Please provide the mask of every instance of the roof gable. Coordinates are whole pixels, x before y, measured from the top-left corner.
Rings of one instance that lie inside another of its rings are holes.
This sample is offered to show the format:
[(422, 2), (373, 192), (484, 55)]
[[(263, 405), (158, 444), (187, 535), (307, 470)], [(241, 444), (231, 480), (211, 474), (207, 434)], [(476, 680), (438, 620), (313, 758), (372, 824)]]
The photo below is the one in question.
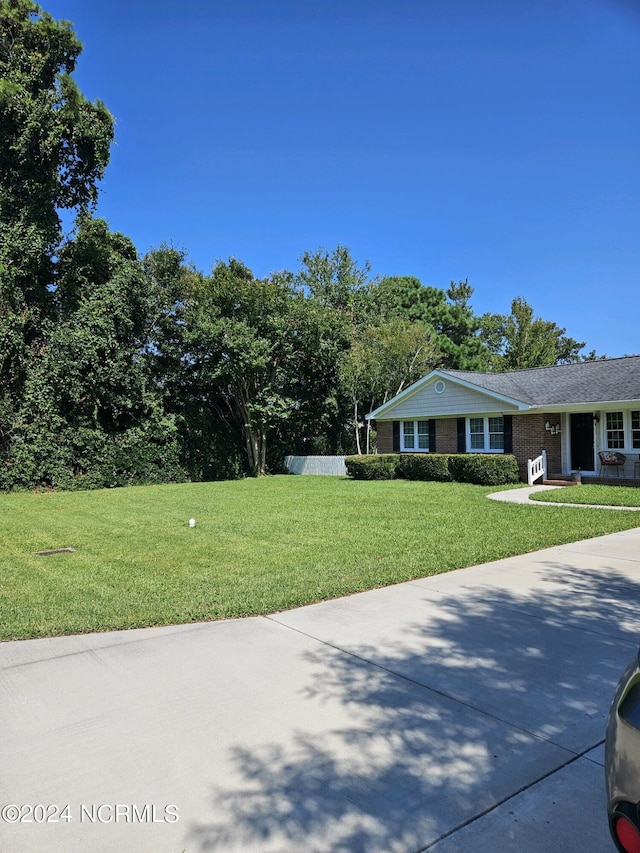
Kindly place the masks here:
[(370, 419), (394, 419), (443, 416), (454, 414), (469, 414), (483, 412), (517, 411), (528, 408), (528, 404), (521, 401), (481, 387), (462, 377), (455, 377), (448, 371), (434, 370), (366, 417)]
[[(434, 370), (367, 416), (370, 419), (388, 419), (406, 417), (467, 414), (471, 412), (522, 411), (534, 408), (640, 402), (640, 356), (628, 356), (617, 359), (605, 359), (498, 373), (488, 373), (454, 370)], [(438, 381), (443, 382), (447, 388), (458, 388), (458, 394), (440, 393), (440, 399), (436, 401), (435, 386)], [(466, 397), (461, 392), (463, 388), (469, 392)], [(483, 400), (484, 408), (468, 408), (481, 405)]]

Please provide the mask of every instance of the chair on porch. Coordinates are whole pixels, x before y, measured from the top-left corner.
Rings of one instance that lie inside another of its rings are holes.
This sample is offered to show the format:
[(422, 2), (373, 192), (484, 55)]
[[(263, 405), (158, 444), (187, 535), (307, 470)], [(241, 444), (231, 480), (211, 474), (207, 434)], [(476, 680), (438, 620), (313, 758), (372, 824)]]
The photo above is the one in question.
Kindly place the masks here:
[(614, 468), (616, 469), (616, 476), (620, 476), (619, 472), (622, 468), (622, 477), (624, 477), (624, 464), (626, 461), (626, 456), (618, 451), (600, 451), (598, 454), (600, 462), (599, 476), (603, 476), (603, 469)]

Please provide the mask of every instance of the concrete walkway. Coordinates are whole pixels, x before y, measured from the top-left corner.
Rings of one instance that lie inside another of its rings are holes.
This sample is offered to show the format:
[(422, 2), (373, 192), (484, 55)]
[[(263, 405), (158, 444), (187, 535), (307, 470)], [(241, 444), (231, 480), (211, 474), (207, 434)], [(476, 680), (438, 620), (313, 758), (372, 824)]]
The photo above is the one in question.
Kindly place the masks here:
[[(551, 502), (530, 500), (530, 495), (539, 492), (557, 489), (569, 489), (578, 487), (548, 486), (550, 485), (539, 485), (497, 492), (487, 495), (488, 499), (510, 503), (526, 504), (530, 506), (547, 507), (559, 506), (584, 507), (602, 509), (611, 509), (627, 511), (639, 511), (640, 507), (628, 507), (608, 505), (586, 504), (581, 504), (568, 502)], [(570, 497), (571, 492), (569, 490), (566, 498)]]
[(526, 504), (538, 506), (547, 506), (554, 505), (540, 501), (531, 501), (529, 496), (535, 493), (553, 490), (568, 487), (554, 486), (536, 485), (522, 488), (512, 489), (501, 491), (487, 495), (489, 499), (502, 502), (513, 503)]
[(231, 621), (0, 644), (0, 759), (0, 849), (20, 853), (182, 853), (293, 851), (499, 853), (602, 853), (612, 849), (606, 825), (602, 760), (605, 720), (614, 685), (637, 646), (640, 627), (640, 528), (264, 617)]

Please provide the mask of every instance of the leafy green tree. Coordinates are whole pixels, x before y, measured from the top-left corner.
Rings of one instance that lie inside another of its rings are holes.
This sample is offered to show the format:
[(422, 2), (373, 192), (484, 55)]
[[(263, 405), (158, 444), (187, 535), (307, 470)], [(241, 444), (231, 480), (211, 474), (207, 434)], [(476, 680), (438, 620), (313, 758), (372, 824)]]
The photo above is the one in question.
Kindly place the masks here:
[(330, 253), (321, 247), (313, 253), (307, 251), (301, 256), (302, 267), (295, 277), (295, 284), (299, 287), (311, 298), (326, 308), (342, 312), (352, 319), (358, 319), (366, 303), (367, 290), (369, 279), (370, 265), (367, 261), (361, 268), (351, 256), (350, 249), (340, 244)]
[(431, 322), (426, 312), (427, 290), (419, 279), (413, 276), (385, 276), (373, 284), (371, 290), (371, 302), (378, 317), (396, 317), (411, 321)]
[(372, 286), (372, 300), (380, 316), (401, 318), (430, 326), (437, 338), (441, 367), (461, 369), (482, 369), (486, 366), (489, 353), (479, 334), (480, 322), (471, 308), (470, 301), (473, 291), (467, 280), (458, 282), (451, 281), (447, 290), (422, 285), (419, 279), (411, 276), (392, 276), (383, 278)]
[(159, 293), (151, 285), (140, 264), (134, 245), (123, 235), (110, 232), (104, 221), (81, 216), (76, 235), (61, 249), (58, 263), (57, 322), (48, 321), (39, 344), (38, 359), (31, 365), (26, 378), (23, 398), (13, 423), (12, 447), (5, 461), (5, 484), (13, 486), (93, 486), (182, 479), (175, 420), (164, 411), (162, 392), (153, 378), (150, 362), (154, 328), (160, 309)]
[(209, 399), (219, 418), (228, 424), (241, 437), (249, 473), (255, 477), (267, 472), (267, 444), (283, 436), (289, 423), (304, 424), (314, 410), (312, 401), (326, 399), (331, 381), (320, 368), (327, 348), (323, 345), (324, 313), (314, 308), (293, 285), (290, 275), (284, 274), (256, 280), (250, 270), (238, 260), (230, 259), (228, 263), (218, 262), (211, 276), (203, 279), (190, 296), (186, 311), (185, 357), (193, 382), (193, 392)]
[[(342, 452), (345, 446), (344, 400), (339, 379), (339, 363), (341, 355), (349, 345), (350, 325), (341, 313), (326, 308), (309, 298), (296, 302), (295, 321), (299, 350), (303, 355), (292, 368), (289, 395), (297, 402), (280, 432), (271, 441), (271, 449), (278, 454), (280, 459), (288, 453), (313, 454), (332, 454)], [(277, 467), (272, 455), (272, 468)]]
[(185, 261), (185, 253), (165, 245), (145, 255), (142, 265), (151, 287), (159, 293), (160, 311), (156, 314), (150, 351), (152, 370), (158, 388), (162, 390), (165, 411), (175, 416), (179, 432), (182, 461), (192, 480), (228, 479), (241, 475), (247, 468), (242, 432), (231, 412), (227, 400), (223, 400), (219, 392), (218, 378), (212, 379), (212, 368), (206, 348), (210, 342), (204, 337), (211, 332), (211, 322), (219, 316), (210, 280)]
[(156, 384), (164, 392), (165, 406), (181, 416), (187, 417), (190, 403), (188, 361), (185, 357), (187, 322), (187, 306), (191, 295), (202, 285), (203, 275), (190, 264), (186, 263), (185, 252), (164, 244), (158, 248), (150, 250), (144, 257), (141, 265), (149, 290), (156, 295), (156, 308), (149, 333), (150, 341), (148, 351)]
[(486, 314), (481, 319), (482, 335), (492, 354), (492, 365), (495, 370), (509, 370), (549, 366), (580, 361), (581, 357), (579, 352), (586, 344), (565, 335), (566, 329), (558, 327), (554, 322), (535, 317), (533, 307), (520, 295), (511, 302), (511, 315)]
[(61, 235), (60, 210), (88, 209), (97, 199), (97, 184), (107, 165), (114, 121), (102, 103), (86, 101), (71, 78), (81, 47), (68, 22), (57, 22), (31, 0), (0, 0), (0, 450), (6, 451), (12, 442), (12, 421), (20, 405), (29, 365), (37, 360), (44, 323), (54, 317), (56, 280), (54, 259)]
[(608, 356), (605, 354), (598, 354), (594, 348), (585, 354), (581, 354), (580, 359), (582, 361), (589, 361), (602, 360), (607, 359)]
[[(341, 380), (350, 400), (352, 415), (350, 420), (358, 455), (362, 452), (363, 415), (373, 410), (433, 369), (439, 361), (440, 355), (433, 330), (427, 325), (397, 318), (375, 326), (368, 326), (352, 342), (350, 349), (344, 355), (341, 361)], [(369, 452), (370, 438), (370, 424), (366, 421), (366, 452)]]
[(103, 103), (86, 101), (71, 76), (82, 47), (68, 22), (57, 22), (31, 0), (0, 0), (0, 190), (0, 279), (4, 306), (20, 311), (26, 307), (45, 305), (53, 282), (52, 256), (61, 236), (60, 209), (85, 209), (96, 202), (97, 185), (108, 162), (110, 145), (113, 137), (113, 120)]

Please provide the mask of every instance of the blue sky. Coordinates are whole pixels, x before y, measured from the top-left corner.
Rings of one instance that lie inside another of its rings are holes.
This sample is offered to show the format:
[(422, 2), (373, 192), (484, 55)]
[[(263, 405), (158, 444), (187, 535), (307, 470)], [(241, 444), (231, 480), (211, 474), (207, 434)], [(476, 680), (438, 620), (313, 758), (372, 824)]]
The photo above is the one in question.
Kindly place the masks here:
[(303, 251), (345, 244), (359, 263), (369, 260), (375, 275), (416, 275), (425, 284), (446, 288), (451, 280), (470, 279), (474, 310), (508, 313), (512, 297), (523, 295), (539, 315), (567, 329), (567, 333), (610, 357), (640, 352), (640, 4), (635, 0), (224, 0), (89, 0), (46, 0), (41, 5), (55, 17), (70, 20), (85, 47), (75, 76), (86, 97), (102, 99), (116, 118), (116, 140), (97, 212), (133, 240), (141, 253), (166, 241), (185, 250), (198, 268), (208, 272), (218, 258), (240, 257), (259, 277), (283, 268), (296, 269)]

